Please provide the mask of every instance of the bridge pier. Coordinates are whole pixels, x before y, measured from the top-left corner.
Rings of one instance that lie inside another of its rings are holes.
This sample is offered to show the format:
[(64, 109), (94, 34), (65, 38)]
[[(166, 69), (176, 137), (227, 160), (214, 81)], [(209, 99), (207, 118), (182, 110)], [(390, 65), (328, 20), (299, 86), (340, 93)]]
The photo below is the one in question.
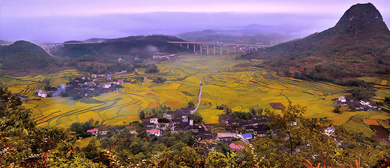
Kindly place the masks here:
[(196, 44), (194, 42), (193, 46), (194, 44), (194, 55), (196, 52)]
[(229, 45), (227, 45), (227, 55), (229, 55)]
[(200, 44), (200, 54), (202, 54), (202, 44)]
[(207, 48), (207, 55), (209, 55), (209, 46), (210, 45), (206, 44)]
[(214, 55), (216, 55), (216, 50), (215, 52), (216, 47), (215, 49), (215, 43), (214, 45)]
[(189, 49), (189, 43), (187, 43), (187, 49)]
[(237, 46), (234, 47), (235, 51), (235, 55), (237, 52)]
[(182, 43), (180, 43), (180, 47), (182, 47)]
[(222, 48), (223, 50), (223, 45), (220, 45), (220, 55), (224, 54), (223, 53)]

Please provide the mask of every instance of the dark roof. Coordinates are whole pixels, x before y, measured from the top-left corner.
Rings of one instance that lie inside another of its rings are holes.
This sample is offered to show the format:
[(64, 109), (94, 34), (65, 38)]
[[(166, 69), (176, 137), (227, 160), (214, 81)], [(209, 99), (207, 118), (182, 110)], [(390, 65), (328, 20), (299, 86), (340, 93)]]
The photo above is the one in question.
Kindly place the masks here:
[(214, 140), (213, 135), (201, 135), (201, 139), (204, 140), (213, 140), (213, 138)]
[(229, 119), (228, 122), (228, 124), (231, 124), (237, 122), (237, 120), (235, 119)]
[(106, 135), (97, 135), (97, 140), (101, 140), (102, 138), (107, 137), (107, 133)]
[(125, 126), (121, 126), (112, 128), (114, 130), (116, 130), (121, 131), (125, 129)]
[(172, 122), (175, 123), (181, 123), (182, 119), (172, 119)]
[(354, 104), (353, 105), (357, 108), (358, 108), (362, 107), (360, 103), (356, 101), (352, 103)]
[(264, 125), (262, 125), (258, 126), (259, 127), (252, 129), (258, 134), (266, 134), (267, 132), (267, 130), (262, 126)]

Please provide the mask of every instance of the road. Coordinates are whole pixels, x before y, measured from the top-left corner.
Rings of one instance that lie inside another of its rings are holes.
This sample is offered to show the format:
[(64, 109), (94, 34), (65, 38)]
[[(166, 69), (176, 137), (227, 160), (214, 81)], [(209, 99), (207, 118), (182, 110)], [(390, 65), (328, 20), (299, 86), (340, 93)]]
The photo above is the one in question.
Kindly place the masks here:
[[(211, 76), (216, 74), (217, 73), (219, 72), (217, 71), (214, 72), (214, 73), (205, 77), (201, 79), (200, 79), (199, 83), (200, 81), (200, 86), (198, 98), (198, 102), (197, 106), (193, 111), (192, 109), (191, 114), (195, 113), (199, 108), (201, 101), (201, 96), (203, 87), (204, 86), (202, 85), (206, 83), (203, 83), (203, 80), (206, 78), (212, 77)], [(205, 86), (207, 86), (206, 84)]]

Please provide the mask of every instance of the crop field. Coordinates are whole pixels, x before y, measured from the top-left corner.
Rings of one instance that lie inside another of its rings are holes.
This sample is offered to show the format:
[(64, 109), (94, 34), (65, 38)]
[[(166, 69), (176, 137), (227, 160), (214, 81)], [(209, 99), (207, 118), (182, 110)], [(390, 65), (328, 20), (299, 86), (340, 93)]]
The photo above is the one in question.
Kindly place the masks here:
[[(215, 109), (217, 105), (226, 105), (234, 111), (247, 111), (251, 108), (260, 109), (269, 109), (279, 114), (281, 110), (274, 110), (269, 103), (280, 103), (286, 107), (289, 101), (308, 108), (304, 116), (318, 118), (327, 117), (332, 120), (335, 125), (344, 125), (348, 128), (356, 131), (369, 129), (364, 122), (360, 123), (349, 120), (353, 116), (365, 119), (390, 119), (390, 115), (382, 111), (360, 112), (350, 112), (344, 111), (340, 114), (333, 113), (334, 106), (331, 99), (348, 94), (346, 91), (348, 88), (324, 82), (313, 82), (277, 76), (275, 72), (270, 72), (264, 69), (250, 66), (245, 66), (252, 60), (236, 60), (234, 55), (186, 55), (163, 61), (158, 64), (160, 72), (155, 74), (144, 73), (144, 69), (138, 69), (140, 75), (125, 74), (113, 76), (117, 79), (135, 80), (140, 77), (146, 76), (146, 81), (135, 84), (125, 83), (120, 92), (104, 94), (89, 100), (75, 101), (60, 97), (50, 98), (39, 98), (33, 97), (36, 89), (43, 89), (44, 84), (39, 81), (50, 80), (52, 86), (64, 84), (71, 78), (81, 74), (75, 70), (68, 70), (43, 76), (30, 76), (20, 77), (0, 76), (0, 85), (9, 87), (14, 92), (30, 97), (24, 105), (32, 110), (35, 121), (41, 126), (54, 126), (67, 127), (74, 122), (84, 122), (91, 118), (108, 125), (121, 125), (138, 120), (138, 113), (143, 110), (149, 113), (154, 108), (164, 104), (173, 109), (185, 107), (189, 101), (194, 101), (197, 105), (200, 86), (202, 87), (201, 101), (198, 112), (204, 119), (205, 123), (218, 123), (218, 115), (224, 114), (222, 110)], [(376, 99), (382, 99), (390, 94), (389, 86), (380, 85), (379, 80), (374, 78), (366, 78), (373, 82), (377, 81), (377, 94)], [(168, 80), (161, 84), (152, 82), (154, 77), (162, 77)], [(367, 132), (367, 137), (375, 132)]]
[(44, 89), (44, 83), (41, 83), (45, 80), (49, 80), (52, 86), (56, 86), (60, 85), (65, 84), (68, 82), (70, 77), (74, 77), (80, 75), (76, 70), (65, 70), (63, 71), (43, 76), (43, 75), (17, 77), (14, 77), (5, 75), (1, 75), (0, 78), (0, 86), (4, 87), (8, 87), (12, 92), (13, 93), (18, 93), (24, 96), (29, 97), (33, 96), (35, 94), (35, 90), (38, 89)]

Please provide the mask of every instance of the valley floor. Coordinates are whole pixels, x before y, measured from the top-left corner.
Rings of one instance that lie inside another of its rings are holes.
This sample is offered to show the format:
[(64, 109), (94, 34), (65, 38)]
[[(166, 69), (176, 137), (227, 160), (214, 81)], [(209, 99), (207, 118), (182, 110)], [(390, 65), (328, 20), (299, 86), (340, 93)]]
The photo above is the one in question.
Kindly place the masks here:
[[(390, 119), (390, 115), (382, 111), (360, 112), (345, 112), (338, 114), (332, 112), (334, 108), (332, 99), (347, 94), (347, 88), (329, 83), (304, 81), (291, 78), (279, 77), (275, 73), (256, 67), (248, 66), (249, 60), (236, 60), (235, 55), (209, 56), (188, 55), (175, 57), (175, 59), (163, 61), (157, 64), (161, 72), (154, 74), (145, 74), (143, 69), (138, 69), (139, 75), (148, 77), (145, 82), (135, 84), (129, 83), (124, 83), (121, 92), (114, 92), (95, 97), (87, 101), (75, 101), (60, 97), (46, 98), (37, 98), (33, 97), (36, 89), (42, 89), (44, 85), (38, 82), (48, 79), (53, 86), (64, 84), (71, 78), (80, 74), (74, 70), (67, 70), (52, 74), (35, 76), (15, 77), (3, 75), (0, 79), (1, 86), (8, 86), (12, 92), (17, 93), (30, 97), (24, 106), (32, 109), (35, 121), (41, 126), (45, 125), (67, 127), (74, 122), (86, 122), (90, 117), (109, 125), (120, 125), (138, 120), (138, 113), (142, 110), (149, 112), (154, 108), (164, 104), (173, 109), (185, 107), (189, 101), (194, 101), (197, 105), (200, 86), (202, 85), (201, 103), (198, 110), (206, 123), (219, 123), (218, 116), (224, 111), (216, 109), (217, 105), (226, 105), (234, 111), (247, 111), (251, 108), (260, 109), (270, 109), (278, 113), (281, 110), (274, 110), (269, 103), (280, 103), (287, 105), (288, 101), (307, 107), (306, 117), (313, 117), (320, 118), (327, 117), (331, 119), (335, 125), (343, 125), (356, 131), (360, 129), (366, 130), (368, 136), (374, 133), (365, 122), (359, 123), (349, 120), (352, 116), (375, 119)], [(138, 77), (131, 74), (115, 75), (115, 79), (135, 79)], [(377, 93), (377, 98), (382, 98), (390, 93), (388, 88), (382, 88)], [(153, 83), (153, 78), (158, 76), (168, 79), (163, 84)]]

